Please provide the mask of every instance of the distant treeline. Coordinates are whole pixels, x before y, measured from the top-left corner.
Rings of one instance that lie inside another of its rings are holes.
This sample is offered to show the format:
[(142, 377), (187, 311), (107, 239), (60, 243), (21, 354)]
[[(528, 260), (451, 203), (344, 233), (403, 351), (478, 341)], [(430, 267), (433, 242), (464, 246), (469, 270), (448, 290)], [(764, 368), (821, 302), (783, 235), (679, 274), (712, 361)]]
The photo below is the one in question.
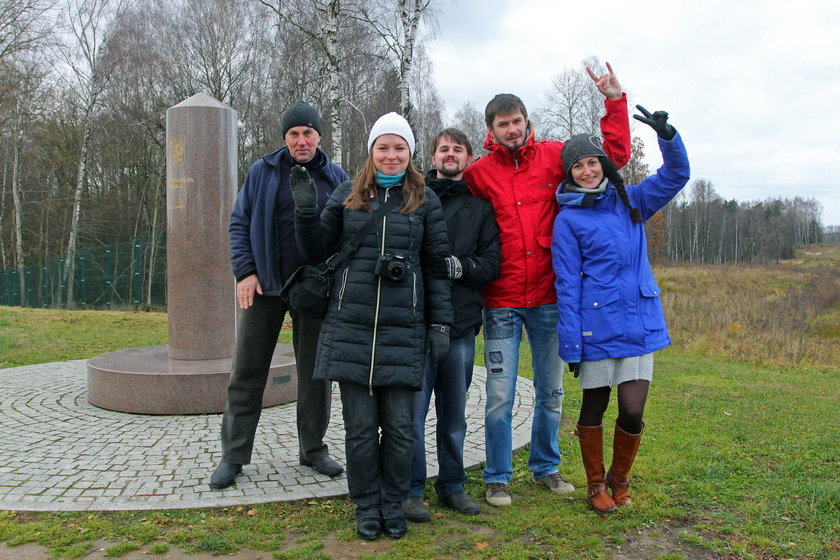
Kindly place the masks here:
[(713, 185), (704, 179), (697, 179), (648, 223), (649, 246), (651, 257), (655, 262), (667, 257), (669, 261), (699, 263), (766, 263), (795, 257), (795, 249), (808, 244), (827, 241), (821, 218), (822, 206), (817, 200), (797, 197), (791, 199), (773, 198), (755, 202), (739, 202), (735, 200), (725, 200), (715, 193)]

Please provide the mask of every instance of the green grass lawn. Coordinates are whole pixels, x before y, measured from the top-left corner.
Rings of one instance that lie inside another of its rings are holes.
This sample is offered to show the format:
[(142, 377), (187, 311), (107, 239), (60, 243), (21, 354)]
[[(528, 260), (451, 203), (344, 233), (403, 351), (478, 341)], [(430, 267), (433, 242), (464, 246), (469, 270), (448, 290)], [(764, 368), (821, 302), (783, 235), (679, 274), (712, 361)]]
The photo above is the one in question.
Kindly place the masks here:
[[(134, 549), (163, 557), (174, 549), (225, 555), (244, 549), (266, 551), (266, 558), (486, 559), (491, 558), (601, 559), (605, 558), (669, 560), (719, 558), (770, 559), (839, 557), (840, 491), (839, 368), (833, 365), (785, 369), (721, 361), (668, 349), (657, 354), (654, 382), (646, 411), (646, 429), (633, 473), (633, 505), (607, 516), (596, 515), (585, 502), (585, 480), (576, 439), (571, 432), (579, 410), (581, 394), (576, 381), (567, 373), (563, 422), (559, 442), (564, 459), (560, 472), (579, 489), (570, 496), (556, 497), (530, 483), (526, 449), (515, 452), (514, 506), (502, 510), (485, 506), (480, 516), (458, 516), (439, 506), (429, 483), (426, 489), (434, 515), (430, 524), (412, 524), (405, 539), (368, 545), (355, 538), (352, 505), (344, 498), (219, 509), (108, 513), (44, 513), (0, 512), (0, 541), (10, 546), (37, 542), (59, 558), (81, 558), (89, 552), (94, 541), (110, 543), (105, 555), (116, 558)], [(0, 365), (11, 366), (87, 357), (119, 348), (166, 343), (166, 316), (160, 313), (78, 312), (0, 308)], [(483, 503), (483, 485), (479, 471), (468, 472), (467, 492)], [(610, 434), (615, 416), (614, 401), (604, 422)]]

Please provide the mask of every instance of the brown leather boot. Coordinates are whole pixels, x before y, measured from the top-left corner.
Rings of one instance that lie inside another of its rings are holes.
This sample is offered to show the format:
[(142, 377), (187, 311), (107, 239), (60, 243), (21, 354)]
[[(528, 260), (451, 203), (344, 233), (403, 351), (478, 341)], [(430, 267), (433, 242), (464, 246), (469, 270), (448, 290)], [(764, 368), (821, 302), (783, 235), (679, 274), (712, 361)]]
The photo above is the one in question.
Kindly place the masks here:
[(608, 513), (616, 510), (616, 504), (606, 490), (605, 477), (605, 469), (603, 461), (603, 448), (602, 444), (603, 426), (585, 426), (578, 424), (576, 429), (580, 444), (582, 460), (587, 477), (588, 488), (587, 497), (592, 507), (600, 513)]
[(612, 492), (612, 497), (617, 506), (632, 504), (632, 500), (628, 491), (629, 483), (629, 473), (634, 461), (639, 446), (644, 424), (641, 431), (637, 434), (630, 434), (621, 429), (616, 422), (614, 435), (612, 464), (606, 476), (607, 483)]

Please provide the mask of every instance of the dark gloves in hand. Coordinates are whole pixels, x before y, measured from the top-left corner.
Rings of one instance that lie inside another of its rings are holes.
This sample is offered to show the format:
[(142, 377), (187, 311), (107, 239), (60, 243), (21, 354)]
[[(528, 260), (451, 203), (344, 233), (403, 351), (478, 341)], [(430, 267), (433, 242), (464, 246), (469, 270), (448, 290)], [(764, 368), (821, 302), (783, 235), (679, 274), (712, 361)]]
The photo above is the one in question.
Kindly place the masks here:
[(579, 362), (573, 363), (574, 362), (570, 362), (568, 363), (569, 371), (573, 373), (573, 374), (576, 379), (579, 375), (580, 371), (580, 364)]
[(433, 324), (428, 327), (427, 336), (426, 350), (430, 355), (431, 362), (433, 367), (437, 367), (441, 360), (448, 354), (450, 345), (449, 328), (447, 325)]
[(291, 170), (289, 182), (297, 213), (305, 214), (311, 214), (315, 212), (317, 201), (317, 190), (314, 182), (310, 177), (306, 169), (299, 165), (295, 165)]
[(669, 141), (675, 136), (676, 132), (673, 126), (667, 123), (668, 113), (664, 111), (657, 111), (652, 114), (639, 104), (635, 107), (645, 116), (633, 115), (634, 118), (652, 127), (660, 138)]
[(440, 257), (433, 259), (426, 265), (433, 276), (445, 279), (454, 279), (461, 278), (463, 271), (460, 260), (454, 256), (447, 256), (441, 255)]

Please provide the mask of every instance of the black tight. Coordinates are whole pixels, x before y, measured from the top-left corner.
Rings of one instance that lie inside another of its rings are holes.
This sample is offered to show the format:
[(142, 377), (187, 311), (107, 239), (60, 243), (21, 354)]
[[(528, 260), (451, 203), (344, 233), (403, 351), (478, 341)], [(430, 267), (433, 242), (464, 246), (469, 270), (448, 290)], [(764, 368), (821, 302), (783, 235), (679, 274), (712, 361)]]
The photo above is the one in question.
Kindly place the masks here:
[[(649, 386), (649, 382), (645, 380), (637, 380), (621, 383), (618, 387), (618, 412), (617, 423), (626, 433), (637, 434), (641, 432), (643, 424), (643, 415)], [(611, 388), (607, 386), (593, 389), (584, 389), (581, 409), (578, 424), (586, 426), (597, 426), (602, 424), (603, 416), (609, 403)]]

